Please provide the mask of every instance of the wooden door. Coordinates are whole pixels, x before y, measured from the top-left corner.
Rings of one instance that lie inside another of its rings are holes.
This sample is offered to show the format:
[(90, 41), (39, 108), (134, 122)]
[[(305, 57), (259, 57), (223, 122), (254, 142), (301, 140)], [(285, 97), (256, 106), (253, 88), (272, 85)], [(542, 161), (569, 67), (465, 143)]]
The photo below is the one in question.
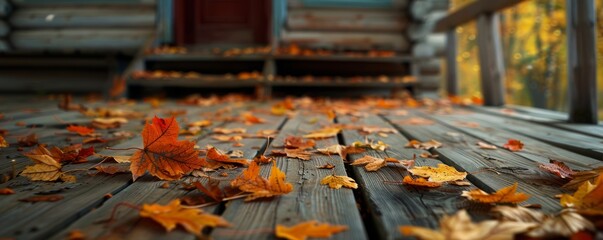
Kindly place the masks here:
[(175, 0), (175, 21), (176, 43), (179, 45), (255, 45), (268, 43), (269, 15), (269, 7), (268, 0)]

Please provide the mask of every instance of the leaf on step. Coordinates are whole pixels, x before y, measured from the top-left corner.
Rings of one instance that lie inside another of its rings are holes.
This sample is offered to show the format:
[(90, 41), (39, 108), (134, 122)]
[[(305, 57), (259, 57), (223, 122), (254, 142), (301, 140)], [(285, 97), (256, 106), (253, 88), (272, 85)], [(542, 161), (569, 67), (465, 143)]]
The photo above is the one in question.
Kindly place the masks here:
[(588, 181), (593, 181), (597, 179), (603, 172), (603, 166), (592, 170), (575, 172), (572, 176), (573, 179), (562, 187), (568, 189), (576, 189), (584, 183)]
[(177, 225), (181, 226), (188, 232), (201, 237), (202, 231), (205, 227), (227, 227), (231, 225), (228, 222), (219, 216), (207, 213), (206, 213), (200, 209), (194, 208), (184, 208), (181, 204), (181, 200), (177, 199), (172, 201), (167, 205), (153, 204), (143, 204), (139, 214), (144, 218), (150, 218), (163, 226), (167, 232), (171, 232)]
[(387, 163), (384, 158), (379, 158), (368, 155), (366, 155), (354, 161), (351, 165), (365, 165), (365, 170), (368, 171), (376, 171), (383, 167), (387, 165)]
[(432, 140), (425, 142), (421, 142), (417, 140), (411, 140), (404, 146), (408, 148), (423, 149), (425, 150), (436, 149), (442, 146), (442, 143), (432, 139)]
[(328, 238), (337, 233), (345, 231), (349, 228), (344, 225), (333, 225), (326, 223), (320, 223), (313, 220), (300, 223), (290, 227), (282, 226), (284, 225), (277, 224), (276, 227), (275, 235), (280, 238), (291, 240), (304, 240), (308, 238)]
[(73, 125), (69, 125), (66, 129), (70, 132), (79, 134), (81, 136), (89, 136), (93, 134), (95, 130), (92, 128), (91, 128), (84, 126)]
[(497, 206), (491, 210), (498, 213), (504, 221), (508, 221), (530, 223), (534, 223), (538, 225), (527, 232), (528, 237), (542, 238), (570, 237), (579, 232), (585, 230), (592, 231), (596, 230), (594, 224), (571, 209), (566, 209), (555, 215), (548, 215), (536, 210), (518, 206), (514, 207), (508, 206)]
[(478, 145), (480, 149), (495, 150), (497, 149), (497, 147), (493, 145), (489, 144), (479, 141), (478, 143), (477, 141), (477, 145)]
[(310, 139), (309, 140), (305, 140), (301, 137), (291, 136), (289, 136), (285, 138), (284, 142), (284, 146), (285, 148), (296, 149), (308, 149), (313, 148), (316, 144), (314, 140)]
[(539, 164), (539, 168), (555, 175), (556, 175), (561, 178), (570, 178), (570, 180), (575, 173), (572, 169), (571, 169), (564, 163), (560, 161), (550, 159), (550, 163), (546, 164)]
[(563, 194), (561, 197), (560, 202), (563, 207), (571, 207), (576, 209), (579, 213), (589, 215), (597, 215), (599, 216), (603, 215), (603, 175), (600, 176), (592, 183), (589, 181), (584, 182), (573, 195)]
[(271, 154), (275, 156), (286, 156), (290, 158), (298, 158), (298, 159), (307, 161), (311, 159), (311, 155), (312, 153), (302, 149), (287, 149), (287, 148), (283, 150), (272, 150)]
[(342, 187), (350, 188), (352, 189), (356, 189), (359, 187), (358, 186), (354, 179), (351, 178), (347, 176), (328, 175), (322, 179), (320, 183), (324, 185), (328, 185), (330, 188), (335, 189), (339, 189)]
[(405, 176), (403, 179), (403, 184), (405, 185), (409, 185), (422, 187), (426, 187), (433, 188), (442, 186), (442, 183), (440, 182), (433, 182), (427, 181), (427, 179), (419, 177), (420, 178), (413, 178), (410, 176)]
[(503, 147), (509, 150), (514, 152), (522, 150), (524, 145), (521, 141), (514, 139), (509, 139), (507, 143), (503, 145)]
[(246, 133), (246, 129), (244, 128), (231, 128), (233, 129), (225, 128), (218, 127), (213, 129), (213, 133), (220, 134), (228, 134), (237, 133), (242, 134)]
[(92, 120), (91, 125), (93, 128), (100, 129), (112, 129), (121, 127), (122, 123), (123, 124), (129, 123), (127, 119), (122, 117), (116, 117), (114, 118), (96, 118)]
[(4, 148), (9, 147), (9, 144), (8, 143), (2, 135), (0, 135), (0, 148)]
[(310, 133), (303, 136), (305, 138), (320, 139), (334, 137), (341, 131), (341, 128), (337, 127), (326, 127), (321, 129), (310, 132)]
[(529, 195), (522, 193), (517, 193), (516, 191), (518, 186), (518, 182), (510, 186), (506, 187), (499, 190), (494, 193), (490, 194), (480, 189), (475, 189), (468, 191), (463, 191), (461, 195), (470, 200), (479, 202), (484, 203), (511, 203), (516, 204), (525, 201), (529, 198)]

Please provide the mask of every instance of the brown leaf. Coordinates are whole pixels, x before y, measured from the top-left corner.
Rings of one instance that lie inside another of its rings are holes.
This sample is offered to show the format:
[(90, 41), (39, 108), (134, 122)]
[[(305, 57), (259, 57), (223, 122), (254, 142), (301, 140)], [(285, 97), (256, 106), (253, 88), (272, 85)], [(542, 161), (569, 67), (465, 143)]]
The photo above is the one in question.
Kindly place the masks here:
[(18, 145), (22, 147), (30, 147), (35, 145), (38, 144), (38, 138), (36, 134), (34, 133), (33, 133), (18, 139)]
[(223, 192), (222, 191), (219, 187), (219, 181), (214, 179), (209, 179), (208, 184), (207, 182), (207, 187), (202, 184), (203, 183), (197, 182), (193, 182), (194, 186), (200, 191), (204, 193), (215, 201), (217, 202), (221, 202), (224, 196)]
[(99, 129), (113, 129), (121, 127), (122, 124), (125, 124), (129, 121), (125, 118), (121, 117), (116, 117), (114, 118), (96, 118), (91, 122), (91, 126), (94, 128)]
[(485, 143), (480, 141), (481, 142), (477, 142), (477, 146), (478, 145), (480, 149), (495, 150), (497, 149), (497, 147), (493, 145)]
[(420, 149), (429, 150), (433, 148), (434, 149), (436, 149), (442, 146), (442, 143), (432, 139), (432, 140), (425, 142), (421, 142), (417, 140), (412, 140), (408, 142), (405, 146), (405, 147), (410, 148)]
[(238, 158), (232, 158), (228, 155), (221, 152), (221, 151), (214, 147), (209, 147), (206, 154), (206, 159), (208, 163), (208, 168), (212, 169), (216, 169), (220, 167), (232, 168), (228, 166), (231, 165), (235, 164), (245, 166), (249, 165), (249, 161), (248, 159)]
[(272, 150), (271, 154), (275, 156), (286, 156), (290, 158), (297, 158), (301, 160), (305, 160), (307, 161), (311, 159), (311, 152), (307, 152), (306, 150), (300, 149), (285, 149), (283, 150)]
[(368, 134), (375, 133), (397, 133), (397, 130), (393, 128), (381, 127), (373, 127), (365, 126), (361, 128), (360, 131)]
[(318, 169), (331, 169), (335, 168), (335, 165), (334, 165), (330, 163), (327, 163), (321, 166), (317, 166)]
[(593, 223), (578, 214), (573, 210), (567, 209), (556, 215), (547, 215), (539, 211), (517, 206), (518, 207), (504, 206), (497, 206), (491, 210), (501, 215), (502, 220), (508, 221), (530, 223), (538, 224), (536, 227), (527, 232), (528, 237), (541, 238), (570, 237), (578, 232), (586, 230), (591, 231), (595, 231), (595, 227)]
[(89, 136), (94, 133), (95, 129), (84, 126), (73, 125), (69, 125), (66, 129), (70, 132), (76, 133), (81, 136)]
[(230, 129), (226, 128), (217, 127), (213, 129), (213, 133), (220, 134), (228, 134), (237, 133), (242, 134), (246, 133), (246, 129), (244, 128), (234, 128)]
[(341, 128), (335, 127), (327, 127), (314, 131), (310, 132), (310, 133), (303, 136), (304, 138), (308, 138), (319, 139), (328, 138), (336, 136), (341, 130)]
[(286, 194), (292, 191), (293, 187), (290, 183), (286, 182), (286, 175), (277, 167), (274, 161), (269, 178), (267, 179), (262, 178), (259, 173), (260, 169), (259, 165), (255, 162), (252, 162), (249, 166), (243, 173), (230, 182), (232, 187), (237, 187), (242, 191), (251, 193), (251, 195), (246, 198), (246, 201), (250, 201), (259, 198), (263, 198), (276, 196)]
[(376, 171), (383, 167), (387, 165), (387, 164), (385, 160), (381, 158), (377, 158), (369, 155), (366, 155), (354, 161), (351, 165), (362, 165), (366, 164), (365, 169), (367, 171)]
[(8, 143), (2, 135), (0, 135), (0, 148), (4, 148), (9, 147), (9, 144)]
[(576, 189), (584, 183), (588, 181), (593, 181), (599, 177), (603, 172), (603, 167), (600, 167), (595, 169), (586, 171), (575, 172), (572, 176), (573, 179), (562, 187), (568, 189)]
[(19, 201), (26, 202), (34, 202), (32, 203), (39, 202), (53, 202), (61, 200), (64, 198), (62, 195), (40, 195), (38, 196), (32, 196), (27, 198), (19, 199)]
[(396, 124), (403, 125), (430, 125), (434, 124), (434, 121), (428, 119), (417, 117), (412, 117), (407, 119), (395, 121)]
[(317, 149), (318, 152), (322, 154), (329, 155), (338, 155), (343, 159), (345, 159), (347, 155), (346, 147), (342, 145), (336, 144), (334, 145), (332, 145), (325, 148), (321, 148)]
[(589, 215), (603, 215), (603, 175), (600, 176), (592, 183), (588, 181), (584, 182), (573, 195), (563, 194), (560, 200), (561, 205), (565, 207), (572, 207), (576, 209), (579, 213)]
[(561, 161), (553, 160), (551, 159), (549, 164), (539, 164), (539, 168), (553, 174), (558, 176), (561, 178), (570, 178), (570, 180), (575, 173), (575, 172), (562, 162)]
[(291, 240), (304, 240), (308, 238), (328, 238), (337, 233), (348, 230), (348, 227), (344, 225), (331, 225), (327, 223), (319, 223), (316, 221), (306, 221), (290, 227), (282, 226), (284, 225), (277, 224), (275, 234), (277, 237), (286, 239)]
[(285, 148), (289, 148), (296, 149), (294, 148), (301, 149), (306, 149), (313, 148), (315, 145), (315, 141), (311, 139), (307, 140), (302, 139), (304, 138), (294, 136), (290, 136), (286, 138), (285, 137), (284, 144)]
[(107, 166), (99, 165), (94, 168), (99, 172), (111, 175), (118, 173), (125, 173), (130, 172), (129, 167), (128, 165), (109, 165)]

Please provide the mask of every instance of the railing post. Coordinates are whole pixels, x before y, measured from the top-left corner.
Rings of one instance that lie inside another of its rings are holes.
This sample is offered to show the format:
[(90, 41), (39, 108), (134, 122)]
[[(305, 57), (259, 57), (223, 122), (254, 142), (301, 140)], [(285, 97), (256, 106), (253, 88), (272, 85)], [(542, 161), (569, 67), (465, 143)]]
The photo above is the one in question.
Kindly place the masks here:
[(479, 50), (479, 61), (481, 72), (481, 76), (482, 92), (485, 106), (501, 106), (505, 104), (504, 97), (504, 87), (505, 71), (503, 62), (502, 47), (500, 37), (500, 30), (499, 13), (486, 13), (480, 15), (477, 20), (477, 39)]
[(598, 120), (597, 112), (596, 55), (595, 16), (595, 8), (593, 0), (566, 0), (567, 26), (568, 84), (569, 92), (569, 122), (597, 124)]
[(453, 28), (447, 31), (446, 38), (446, 45), (447, 49), (446, 54), (446, 68), (447, 74), (446, 72), (447, 94), (450, 96), (459, 96), (459, 90), (457, 70), (457, 41), (456, 30), (457, 29)]

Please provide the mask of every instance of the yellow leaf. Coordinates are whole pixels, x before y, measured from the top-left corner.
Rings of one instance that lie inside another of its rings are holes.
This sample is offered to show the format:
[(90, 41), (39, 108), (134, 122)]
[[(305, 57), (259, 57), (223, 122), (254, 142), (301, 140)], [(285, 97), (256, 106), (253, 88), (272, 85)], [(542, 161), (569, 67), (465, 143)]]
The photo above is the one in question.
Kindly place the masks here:
[(9, 145), (3, 136), (0, 135), (0, 148), (5, 148), (9, 146)]
[(411, 168), (411, 169), (407, 170), (414, 175), (429, 178), (429, 181), (434, 182), (438, 182), (457, 181), (462, 180), (466, 178), (467, 174), (466, 172), (461, 172), (457, 171), (454, 167), (449, 166), (445, 164), (438, 164), (437, 167), (424, 166)]
[(275, 233), (277, 237), (292, 240), (304, 240), (309, 237), (318, 238), (326, 238), (330, 237), (334, 234), (344, 231), (348, 229), (348, 227), (344, 225), (331, 225), (327, 223), (319, 223), (313, 220), (300, 223), (291, 227), (287, 227), (279, 224), (277, 224)]
[(183, 208), (180, 203), (179, 199), (171, 201), (168, 205), (152, 204), (144, 204), (140, 212), (140, 216), (146, 218), (150, 218), (162, 225), (168, 232), (172, 231), (177, 225), (183, 226), (185, 230), (198, 236), (201, 236), (201, 231), (206, 227), (225, 227), (229, 226), (229, 223), (221, 217), (203, 212), (201, 209), (193, 208)]
[(356, 189), (358, 186), (354, 179), (350, 178), (351, 177), (343, 176), (329, 175), (327, 176), (321, 180), (321, 184), (326, 185), (327, 185), (331, 188), (336, 189), (340, 189), (342, 186), (348, 188)]
[(403, 184), (408, 185), (423, 187), (428, 187), (432, 188), (439, 187), (443, 184), (440, 182), (430, 182), (423, 178), (419, 178), (413, 179), (413, 178), (409, 176), (405, 176), (403, 179)]
[(62, 174), (60, 170), (61, 169), (60, 164), (58, 167), (53, 165), (39, 164), (28, 166), (21, 173), (21, 175), (26, 177), (34, 181), (54, 181), (58, 179)]
[(485, 203), (519, 203), (524, 201), (528, 199), (529, 195), (522, 193), (516, 193), (517, 187), (518, 187), (518, 183), (513, 184), (513, 185), (503, 188), (492, 194), (487, 193), (479, 189), (475, 189), (470, 191), (463, 191), (462, 195), (470, 200)]
[(484, 221), (477, 223), (473, 223), (466, 210), (462, 210), (451, 216), (443, 216), (440, 220), (440, 230), (434, 230), (422, 227), (410, 226), (400, 226), (401, 234), (414, 236), (423, 240), (455, 240), (459, 239), (468, 240), (511, 240), (515, 239), (515, 234), (527, 231), (538, 224), (532, 223), (490, 220)]
[(592, 183), (589, 181), (584, 182), (573, 195), (563, 194), (560, 200), (561, 205), (564, 207), (573, 207), (581, 213), (591, 215), (603, 215), (603, 175), (601, 175)]
[(314, 139), (328, 138), (336, 136), (341, 130), (341, 128), (333, 127), (325, 127), (327, 128), (320, 129), (312, 132), (308, 134), (303, 136), (305, 138), (316, 138)]
[(366, 171), (376, 171), (383, 167), (387, 165), (387, 162), (384, 160), (386, 159), (378, 158), (368, 155), (365, 155), (365, 156), (354, 161), (351, 165), (362, 165), (366, 164), (365, 167)]

